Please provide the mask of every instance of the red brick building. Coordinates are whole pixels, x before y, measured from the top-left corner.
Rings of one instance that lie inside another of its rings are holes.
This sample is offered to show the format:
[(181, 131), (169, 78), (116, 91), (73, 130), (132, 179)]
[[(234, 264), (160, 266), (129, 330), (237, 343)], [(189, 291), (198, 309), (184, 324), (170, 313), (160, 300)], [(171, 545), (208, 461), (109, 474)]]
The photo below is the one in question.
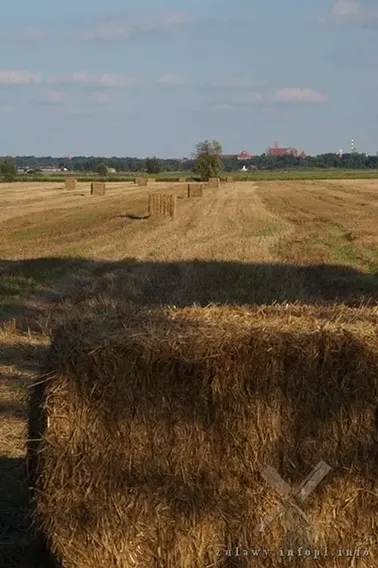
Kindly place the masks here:
[(288, 148), (283, 148), (279, 147), (278, 143), (276, 141), (273, 146), (273, 147), (268, 148), (266, 152), (267, 155), (274, 156), (285, 156), (289, 155), (297, 157), (304, 157), (305, 153), (303, 151), (299, 152), (298, 149), (286, 147)]

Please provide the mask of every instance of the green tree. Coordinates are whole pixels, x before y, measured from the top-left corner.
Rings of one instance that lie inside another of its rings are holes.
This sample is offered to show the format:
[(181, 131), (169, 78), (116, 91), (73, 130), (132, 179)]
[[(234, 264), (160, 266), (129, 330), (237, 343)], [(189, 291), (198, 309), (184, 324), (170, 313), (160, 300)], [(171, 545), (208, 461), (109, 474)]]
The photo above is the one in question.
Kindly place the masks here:
[(162, 170), (161, 163), (155, 156), (151, 158), (147, 158), (145, 164), (146, 170), (148, 174), (159, 174)]
[(108, 172), (108, 169), (105, 163), (101, 163), (97, 166), (96, 170), (98, 174), (102, 177), (103, 177), (107, 176)]
[(0, 170), (6, 182), (14, 182), (17, 176), (17, 169), (15, 161), (11, 158), (6, 158), (0, 165)]
[(196, 145), (195, 162), (194, 171), (198, 173), (203, 181), (208, 181), (212, 177), (218, 177), (222, 169), (222, 145), (217, 141), (207, 141), (201, 142)]

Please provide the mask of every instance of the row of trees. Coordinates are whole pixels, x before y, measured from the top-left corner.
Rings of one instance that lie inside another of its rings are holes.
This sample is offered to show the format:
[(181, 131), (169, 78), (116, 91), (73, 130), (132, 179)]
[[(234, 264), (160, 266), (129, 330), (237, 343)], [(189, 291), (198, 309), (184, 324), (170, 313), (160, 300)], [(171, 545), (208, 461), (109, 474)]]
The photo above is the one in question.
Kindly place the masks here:
[[(212, 142), (207, 141), (197, 144), (196, 152), (192, 169), (205, 180), (218, 175), (222, 169), (222, 161), (221, 157), (222, 149), (221, 145), (215, 141)], [(17, 159), (7, 158), (0, 162), (0, 173), (5, 181), (11, 182), (15, 180), (17, 176)], [(164, 166), (163, 161), (159, 160), (155, 157), (151, 158), (147, 158), (144, 163), (144, 171), (150, 174), (158, 174), (162, 171)], [(104, 160), (93, 165), (93, 170), (102, 177), (108, 174), (109, 165)], [(61, 170), (67, 169), (64, 163), (60, 165)], [(36, 172), (40, 168), (36, 168), (32, 171)]]
[[(108, 168), (112, 168), (119, 172), (135, 172), (148, 170), (152, 173), (182, 171), (192, 171), (194, 166), (194, 159), (165, 159), (149, 158), (145, 159), (128, 157), (124, 158), (86, 157), (74, 157), (71, 161), (63, 158), (43, 157), (39, 158), (33, 157), (16, 157), (16, 164), (18, 168), (37, 170), (43, 167), (55, 167), (71, 169), (82, 173), (97, 171), (102, 163)], [(372, 169), (378, 167), (378, 157), (361, 154), (345, 154), (341, 158), (336, 154), (329, 153), (316, 156), (295, 157), (291, 156), (270, 156), (265, 154), (249, 159), (251, 160), (241, 162), (235, 157), (222, 158), (223, 170), (228, 171), (240, 170), (243, 165), (264, 170), (301, 168), (311, 169), (316, 168), (338, 168), (361, 169)]]
[[(158, 174), (164, 171), (162, 161), (157, 159), (156, 156), (152, 158), (147, 158), (144, 163), (144, 170), (149, 174)], [(96, 166), (95, 166), (93, 171), (97, 172), (101, 176), (106, 176), (109, 172), (109, 168), (112, 167), (106, 164), (108, 163), (102, 162)], [(116, 169), (116, 167), (111, 169)]]
[(16, 177), (18, 168), (32, 171), (38, 173), (42, 167), (57, 167), (64, 171), (65, 169), (84, 173), (96, 172), (102, 176), (106, 176), (111, 168), (118, 172), (145, 172), (156, 175), (162, 172), (195, 172), (204, 179), (218, 176), (221, 170), (228, 172), (240, 170), (243, 164), (249, 169), (265, 170), (286, 169), (340, 168), (355, 169), (373, 169), (378, 168), (378, 156), (368, 156), (358, 153), (339, 155), (331, 153), (314, 156), (297, 157), (293, 156), (272, 156), (263, 154), (242, 162), (238, 160), (236, 156), (222, 157), (222, 145), (217, 141), (205, 141), (197, 144), (195, 154), (189, 159), (159, 159), (155, 157), (144, 159), (128, 157), (124, 158), (84, 157), (76, 157), (72, 159), (45, 157), (39, 158), (32, 156), (18, 157), (14, 160), (7, 158), (0, 162), (0, 173), (4, 179), (10, 181)]

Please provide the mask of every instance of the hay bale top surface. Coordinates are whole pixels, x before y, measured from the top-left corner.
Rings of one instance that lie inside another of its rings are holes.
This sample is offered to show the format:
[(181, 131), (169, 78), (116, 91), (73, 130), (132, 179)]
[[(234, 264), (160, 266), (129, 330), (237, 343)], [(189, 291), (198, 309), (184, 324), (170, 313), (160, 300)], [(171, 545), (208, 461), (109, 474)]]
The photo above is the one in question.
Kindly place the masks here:
[(108, 307), (96, 314), (89, 314), (66, 321), (53, 334), (59, 345), (59, 350), (62, 361), (67, 358), (67, 351), (71, 350), (85, 352), (98, 348), (102, 350), (121, 348), (125, 344), (148, 341), (151, 347), (154, 343), (183, 351), (201, 357), (212, 352), (219, 353), (219, 346), (229, 341), (237, 345), (238, 340), (243, 343), (252, 337), (261, 342), (271, 342), (272, 346), (287, 342), (292, 338), (292, 343), (310, 340), (323, 332), (339, 337), (353, 336), (373, 345), (378, 350), (378, 315), (372, 310), (362, 308), (358, 310), (351, 308), (324, 307), (287, 305), (246, 308), (236, 307), (213, 306), (205, 308), (197, 307), (179, 308), (146, 308), (136, 311), (135, 306), (112, 309)]

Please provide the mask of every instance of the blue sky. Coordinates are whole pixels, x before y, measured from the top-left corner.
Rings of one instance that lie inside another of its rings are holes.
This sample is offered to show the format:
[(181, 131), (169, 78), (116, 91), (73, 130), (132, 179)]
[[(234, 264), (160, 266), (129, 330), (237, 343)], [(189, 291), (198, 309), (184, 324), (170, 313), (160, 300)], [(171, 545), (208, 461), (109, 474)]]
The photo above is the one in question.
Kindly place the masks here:
[(376, 154), (378, 150), (377, 72), (378, 64), (378, 8), (376, 0), (255, 0), (251, 3), (244, 0), (191, 0), (190, 4), (181, 0), (141, 0), (137, 3), (123, 0), (67, 0), (63, 2), (14, 0), (3, 7), (0, 25), (0, 118), (1, 122), (0, 155), (74, 155), (183, 157), (191, 155), (197, 142), (206, 139), (218, 139), (227, 153), (245, 149), (252, 153), (261, 153), (276, 140), (285, 146), (294, 146), (311, 154), (350, 149), (350, 138), (355, 137), (357, 150)]

